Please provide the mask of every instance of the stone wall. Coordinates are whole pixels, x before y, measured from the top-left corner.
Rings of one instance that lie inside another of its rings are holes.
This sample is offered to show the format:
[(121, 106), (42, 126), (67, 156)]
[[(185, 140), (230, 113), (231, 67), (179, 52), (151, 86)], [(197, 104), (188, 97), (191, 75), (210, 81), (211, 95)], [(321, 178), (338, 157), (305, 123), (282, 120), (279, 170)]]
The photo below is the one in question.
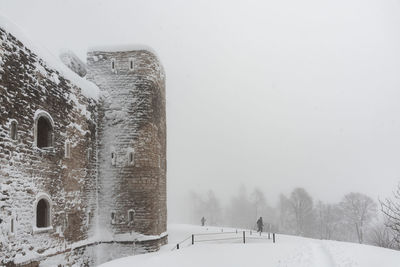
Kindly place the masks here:
[[(76, 248), (67, 252), (49, 257), (40, 262), (40, 267), (52, 267), (57, 266), (62, 262), (61, 266), (96, 266), (101, 264), (118, 258), (142, 254), (159, 250), (161, 246), (167, 244), (167, 235), (158, 239), (143, 241), (133, 241), (117, 242), (111, 241), (109, 242), (95, 243), (79, 247)], [(30, 265), (26, 265), (17, 267), (30, 267)]]
[[(42, 61), (38, 56), (26, 47), (11, 34), (0, 28), (0, 199), (0, 264), (13, 261), (16, 257), (20, 260), (39, 257), (53, 250), (62, 250), (66, 244), (86, 239), (88, 235), (88, 215), (90, 210), (94, 215), (96, 205), (95, 188), (96, 167), (95, 160), (96, 148), (94, 140), (96, 140), (95, 117), (97, 107), (95, 102), (81, 94), (81, 89), (76, 86)], [(53, 123), (53, 144), (51, 148), (41, 149), (36, 146), (35, 137), (35, 123), (41, 114), (49, 114)], [(40, 196), (46, 196), (50, 199), (51, 209), (51, 225), (45, 230), (36, 228), (36, 204)], [(11, 137), (11, 122), (17, 122), (16, 141)], [(65, 157), (65, 143), (68, 139), (70, 143), (71, 151), (70, 159)]]
[[(87, 57), (88, 73), (87, 78), (99, 86), (105, 96), (99, 106), (98, 141), (99, 152), (98, 156), (99, 168), (98, 172), (99, 188), (99, 222), (101, 231), (116, 234), (122, 234), (132, 231), (150, 235), (158, 235), (166, 231), (166, 132), (165, 109), (165, 80), (163, 68), (155, 55), (145, 50), (125, 52), (90, 52)], [(128, 219), (128, 210), (134, 210), (134, 220), (130, 223)], [(115, 220), (111, 219), (111, 213), (115, 213)], [(134, 161), (129, 161), (132, 156)]]
[[(165, 76), (161, 65), (154, 53), (144, 50), (125, 52), (89, 52), (88, 57), (88, 78), (96, 83), (103, 91), (103, 96), (98, 100), (86, 97), (82, 88), (69, 80), (57, 70), (50, 66), (11, 34), (0, 27), (0, 265), (15, 266), (52, 266), (74, 264), (92, 266), (105, 260), (102, 251), (106, 250), (112, 252), (112, 258), (155, 250), (167, 242), (166, 227), (167, 218), (166, 201), (166, 132), (165, 109)], [(40, 199), (45, 199), (50, 206), (49, 227), (38, 228), (36, 222), (36, 209)], [(44, 138), (38, 138), (38, 126), (43, 117), (48, 122), (51, 132)], [(51, 143), (49, 147), (38, 148), (41, 139)], [(130, 210), (134, 212), (133, 221), (128, 220)], [(112, 211), (115, 215), (114, 220), (110, 219)], [(113, 59), (115, 70), (110, 68)], [(12, 129), (16, 123), (16, 135)], [(67, 144), (71, 154), (66, 153)]]

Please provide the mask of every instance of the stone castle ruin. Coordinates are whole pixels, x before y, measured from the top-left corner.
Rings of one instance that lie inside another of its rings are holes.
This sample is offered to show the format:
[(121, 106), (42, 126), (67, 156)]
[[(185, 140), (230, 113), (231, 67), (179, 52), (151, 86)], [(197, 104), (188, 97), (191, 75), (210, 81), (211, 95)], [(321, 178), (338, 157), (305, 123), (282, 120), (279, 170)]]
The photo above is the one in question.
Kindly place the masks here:
[(165, 102), (165, 74), (157, 56), (148, 49), (102, 48), (90, 50), (87, 55), (87, 66), (65, 55), (63, 60), (81, 76), (86, 75), (85, 79), (74, 73), (59, 61), (50, 59), (9, 24), (0, 21), (0, 266), (94, 266), (114, 258), (157, 250), (167, 242), (166, 175), (166, 125)]

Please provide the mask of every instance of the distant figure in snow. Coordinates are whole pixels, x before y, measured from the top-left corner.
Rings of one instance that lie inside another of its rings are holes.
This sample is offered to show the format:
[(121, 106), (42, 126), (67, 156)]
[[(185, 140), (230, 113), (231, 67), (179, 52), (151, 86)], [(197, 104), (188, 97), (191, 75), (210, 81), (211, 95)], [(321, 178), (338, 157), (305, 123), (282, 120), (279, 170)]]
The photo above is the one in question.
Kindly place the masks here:
[(204, 215), (201, 219), (201, 225), (204, 226), (205, 226), (206, 218), (205, 220)]
[(260, 217), (257, 221), (258, 232), (260, 232), (260, 234), (263, 230), (263, 226), (264, 226), (262, 217)]

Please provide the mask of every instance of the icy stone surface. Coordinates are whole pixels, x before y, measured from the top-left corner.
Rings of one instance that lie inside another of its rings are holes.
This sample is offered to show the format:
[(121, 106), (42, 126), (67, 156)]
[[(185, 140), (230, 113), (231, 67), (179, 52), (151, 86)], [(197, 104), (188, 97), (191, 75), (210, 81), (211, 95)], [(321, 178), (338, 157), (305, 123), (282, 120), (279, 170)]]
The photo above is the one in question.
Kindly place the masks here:
[(87, 72), (86, 68), (86, 64), (77, 57), (74, 52), (67, 50), (62, 52), (61, 52), (59, 56), (62, 62), (69, 68), (81, 77), (83, 77), (85, 76)]
[[(108, 57), (92, 57), (100, 69), (92, 68), (92, 78), (104, 70), (100, 68), (107, 66), (107, 75), (97, 76), (93, 80), (102, 87), (102, 94), (97, 86), (74, 73), (56, 59), (31, 43), (8, 21), (0, 18), (0, 219), (0, 265), (11, 264), (27, 264), (32, 261), (46, 261), (50, 267), (60, 264), (80, 266), (87, 264), (92, 266), (117, 257), (155, 250), (167, 242), (166, 225), (166, 187), (165, 86), (164, 73), (161, 65), (153, 54), (145, 50), (137, 51), (128, 57), (124, 54), (117, 56), (117, 70), (110, 72)], [(38, 148), (36, 143), (37, 123), (42, 116), (47, 118), (51, 127), (51, 147)], [(38, 228), (36, 224), (36, 208), (41, 196), (48, 198), (50, 210), (49, 227)], [(122, 62), (129, 62), (130, 57), (135, 57), (135, 70), (120, 69)], [(115, 147), (116, 165), (111, 166), (109, 150)], [(11, 138), (11, 124), (17, 122), (17, 139)], [(135, 218), (129, 223), (127, 219), (129, 210), (135, 210)], [(133, 164), (128, 161), (129, 152), (135, 152)], [(66, 143), (70, 144), (70, 157), (65, 156)], [(110, 213), (115, 210), (115, 220), (111, 220)]]
[[(98, 115), (98, 150), (99, 174), (98, 178), (99, 188), (99, 204), (102, 208), (99, 213), (99, 222), (100, 232), (108, 232), (120, 234), (129, 233), (131, 228), (148, 235), (158, 235), (166, 231), (166, 127), (165, 104), (165, 77), (163, 68), (156, 56), (146, 50), (120, 52), (88, 52), (88, 71), (87, 78), (97, 84), (104, 93), (100, 104)], [(135, 220), (129, 225), (123, 223), (128, 217), (128, 210), (135, 210)], [(128, 160), (130, 151), (134, 151), (134, 163), (130, 164)], [(130, 59), (134, 59), (134, 69), (130, 69)], [(112, 212), (116, 215), (113, 223), (109, 218)], [(109, 199), (116, 200), (111, 203)], [(110, 155), (115, 155), (113, 160)]]

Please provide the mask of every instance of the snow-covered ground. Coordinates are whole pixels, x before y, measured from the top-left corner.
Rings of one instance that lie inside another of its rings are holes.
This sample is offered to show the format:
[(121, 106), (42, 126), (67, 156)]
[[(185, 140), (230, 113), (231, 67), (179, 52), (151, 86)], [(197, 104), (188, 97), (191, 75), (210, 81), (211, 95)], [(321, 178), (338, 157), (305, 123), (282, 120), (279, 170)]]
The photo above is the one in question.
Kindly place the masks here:
[[(173, 249), (177, 244), (194, 233), (221, 233), (221, 228), (213, 227), (204, 227), (188, 225), (169, 225), (169, 244), (165, 246), (158, 252), (124, 258), (103, 264), (101, 267), (126, 267), (130, 266), (141, 267), (213, 267), (257, 266), (269, 267), (334, 267), (400, 267), (400, 252), (372, 246), (341, 242), (311, 239), (292, 236), (278, 235), (275, 245), (270, 239), (251, 239), (249, 233), (246, 234), (246, 245), (241, 238), (241, 232), (237, 234), (238, 239), (223, 240), (210, 242), (199, 242), (192, 246), (190, 239), (183, 243), (179, 250)], [(232, 237), (236, 237), (236, 233), (231, 234), (220, 234), (213, 236), (198, 236), (196, 240), (215, 239), (220, 239)], [(235, 229), (223, 228), (224, 232), (236, 231)], [(254, 232), (251, 237), (255, 237)]]

